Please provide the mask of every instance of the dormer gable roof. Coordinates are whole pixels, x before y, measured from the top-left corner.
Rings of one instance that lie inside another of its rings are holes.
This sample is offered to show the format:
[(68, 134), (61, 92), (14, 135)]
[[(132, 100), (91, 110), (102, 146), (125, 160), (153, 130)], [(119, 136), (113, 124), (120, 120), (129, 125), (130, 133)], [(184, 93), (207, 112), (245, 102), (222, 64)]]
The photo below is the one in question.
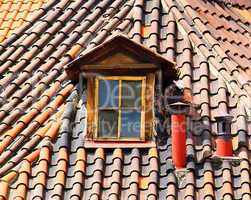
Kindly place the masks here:
[[(149, 48), (128, 38), (125, 34), (118, 34), (108, 38), (107, 40), (96, 47), (85, 51), (81, 56), (74, 60), (65, 67), (65, 69), (68, 74), (72, 79), (76, 78), (78, 73), (87, 69), (91, 68), (90, 65), (98, 65), (101, 70), (103, 66), (108, 65), (117, 65), (121, 64), (126, 65), (130, 68), (130, 64), (132, 69), (134, 64), (154, 64), (150, 67), (146, 65), (146, 68), (160, 68), (164, 69), (166, 75), (167, 74), (167, 78), (177, 79), (177, 71), (175, 68), (175, 62), (169, 60), (163, 56), (155, 52)], [(114, 59), (109, 59), (112, 57), (116, 57), (119, 59), (119, 63), (114, 63)]]

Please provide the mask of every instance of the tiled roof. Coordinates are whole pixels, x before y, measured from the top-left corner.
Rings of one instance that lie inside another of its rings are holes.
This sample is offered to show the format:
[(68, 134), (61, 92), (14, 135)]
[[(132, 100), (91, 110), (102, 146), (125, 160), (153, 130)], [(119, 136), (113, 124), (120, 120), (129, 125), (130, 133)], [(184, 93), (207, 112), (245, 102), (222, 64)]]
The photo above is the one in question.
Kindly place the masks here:
[(32, 20), (29, 16), (38, 11), (47, 1), (48, 0), (1, 0), (0, 3), (0, 42), (1, 42), (11, 35), (14, 31), (15, 30), (19, 28), (23, 23), (30, 23), (30, 20)]
[[(251, 199), (250, 185), (251, 127), (250, 119), (251, 71), (250, 65), (251, 3), (247, 0), (238, 1), (230, 0), (196, 0), (130, 0), (76, 1), (64, 0), (52, 0), (34, 14), (30, 23), (26, 23), (0, 45), (1, 102), (0, 115), (0, 199), (153, 199)], [(155, 148), (128, 148), (122, 149), (84, 148), (84, 138), (85, 122), (87, 113), (85, 108), (86, 94), (80, 85), (72, 83), (68, 78), (63, 68), (68, 63), (82, 54), (86, 50), (93, 48), (101, 43), (112, 34), (122, 33), (127, 35), (131, 39), (142, 44), (172, 61), (176, 62), (181, 72), (180, 79), (184, 81), (186, 95), (196, 106), (196, 115), (191, 119), (195, 122), (201, 121), (205, 124), (200, 129), (187, 133), (187, 152), (188, 156), (187, 171), (182, 174), (174, 170), (171, 160), (171, 140), (169, 136), (166, 144)], [(232, 129), (234, 152), (241, 160), (234, 162), (226, 160), (220, 162), (209, 157), (214, 151), (214, 145), (216, 128), (214, 118), (219, 112), (227, 112), (234, 116)]]

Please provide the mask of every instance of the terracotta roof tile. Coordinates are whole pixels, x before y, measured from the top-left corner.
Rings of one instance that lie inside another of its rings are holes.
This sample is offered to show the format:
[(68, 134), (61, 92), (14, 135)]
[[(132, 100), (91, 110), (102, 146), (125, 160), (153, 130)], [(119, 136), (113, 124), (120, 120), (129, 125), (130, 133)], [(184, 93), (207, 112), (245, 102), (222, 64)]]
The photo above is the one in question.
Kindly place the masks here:
[(38, 150), (36, 150), (24, 158), (26, 160), (31, 163), (32, 162), (36, 160), (37, 159), (38, 159), (40, 151)]
[(29, 176), (31, 169), (31, 165), (28, 161), (24, 161), (19, 171), (19, 175), (17, 179), (17, 189), (13, 195), (15, 199), (25, 199), (27, 194), (28, 184)]
[(17, 173), (16, 171), (12, 171), (8, 173), (8, 174), (1, 178), (1, 180), (9, 183), (12, 181), (14, 181), (12, 180), (16, 177)]
[(5, 200), (6, 199), (8, 198), (8, 194), (9, 186), (7, 182), (5, 182), (1, 181), (0, 184), (1, 188), (0, 195), (1, 199)]
[[(4, 1), (0, 7), (0, 37), (3, 41), (0, 45), (0, 71), (1, 77), (0, 108), (0, 145), (0, 169), (1, 185), (0, 197), (13, 199), (14, 197), (32, 199), (139, 199), (143, 198), (158, 199), (250, 199), (250, 145), (248, 111), (250, 107), (250, 47), (249, 42), (251, 30), (249, 16), (251, 6), (248, 1), (218, 1), (190, 1), (148, 0), (124, 1), (120, 0), (88, 1), (35, 1)], [(188, 156), (187, 173), (180, 177), (173, 167), (171, 156), (171, 142), (169, 136), (166, 145), (150, 148), (84, 148), (84, 135), (86, 114), (85, 107), (85, 95), (75, 83), (70, 83), (63, 67), (73, 59), (106, 40), (112, 34), (117, 34), (122, 32), (140, 43), (177, 63), (177, 67), (181, 72), (180, 77), (183, 81), (188, 98), (196, 104), (194, 120), (202, 120), (204, 124), (201, 131), (192, 134), (187, 137), (187, 150)], [(218, 112), (224, 110), (234, 116), (232, 131), (235, 155), (242, 159), (237, 163), (216, 163), (208, 157), (214, 152), (214, 144), (216, 128), (214, 117)]]
[(25, 21), (26, 20), (28, 15), (30, 14), (32, 15), (35, 9), (42, 7), (45, 2), (41, 1), (36, 3), (32, 3), (32, 1), (22, 2), (23, 1), (15, 2), (10, 1), (8, 2), (3, 2), (0, 7), (0, 19), (2, 19), (2, 20), (0, 24), (0, 39), (1, 43), (3, 41), (15, 31), (15, 29), (19, 28)]

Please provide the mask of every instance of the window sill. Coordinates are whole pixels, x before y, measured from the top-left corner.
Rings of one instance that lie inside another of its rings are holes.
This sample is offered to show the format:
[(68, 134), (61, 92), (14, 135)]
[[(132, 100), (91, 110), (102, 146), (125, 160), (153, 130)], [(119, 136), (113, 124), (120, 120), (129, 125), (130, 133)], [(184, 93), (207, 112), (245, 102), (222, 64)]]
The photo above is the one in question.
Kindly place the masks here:
[(152, 141), (109, 141), (105, 140), (101, 141), (85, 140), (84, 145), (85, 148), (152, 148), (156, 147), (156, 142)]

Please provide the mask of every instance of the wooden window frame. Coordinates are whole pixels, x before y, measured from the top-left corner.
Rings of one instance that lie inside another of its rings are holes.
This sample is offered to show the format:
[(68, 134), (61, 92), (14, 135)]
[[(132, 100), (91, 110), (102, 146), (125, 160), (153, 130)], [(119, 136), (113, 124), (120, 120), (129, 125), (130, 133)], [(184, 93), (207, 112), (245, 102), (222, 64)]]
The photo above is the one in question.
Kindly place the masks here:
[[(138, 147), (145, 147), (151, 143), (155, 144), (153, 141), (153, 135), (155, 134), (154, 127), (154, 107), (155, 87), (156, 71), (140, 70), (141, 71), (134, 70), (136, 71), (123, 71), (119, 70), (115, 72), (111, 72), (108, 70), (98, 71), (94, 71), (95, 73), (91, 71), (87, 71), (85, 76), (87, 80), (87, 106), (86, 104), (87, 110), (87, 129), (85, 135), (85, 146), (92, 147), (98, 146), (105, 147), (103, 146), (110, 147), (123, 147), (130, 144), (131, 146)], [(98, 76), (102, 76), (106, 77), (113, 76), (125, 76), (136, 77), (142, 76), (146, 77), (145, 102), (145, 112), (144, 121), (145, 127), (144, 139), (133, 140), (117, 139), (113, 139), (109, 138), (107, 139), (101, 138), (97, 138), (95, 134), (95, 130), (97, 126), (95, 119), (96, 112), (95, 111), (95, 101), (96, 93), (95, 80), (97, 76), (95, 74), (99, 74)]]
[[(145, 104), (146, 98), (145, 100), (146, 92), (146, 76), (125, 76), (121, 75), (123, 76), (97, 76), (95, 79), (95, 114), (94, 119), (96, 126), (94, 132), (94, 139), (98, 141), (98, 140), (121, 141), (145, 141), (145, 116), (146, 102)], [(99, 119), (98, 121), (99, 114), (99, 110), (98, 106), (99, 102), (99, 81), (102, 80), (115, 80), (119, 81), (119, 89), (118, 110), (118, 128), (117, 137), (100, 137), (98, 134), (98, 125)], [(122, 124), (121, 115), (122, 109), (121, 105), (122, 91), (122, 81), (141, 81), (141, 120), (140, 133), (140, 137), (120, 137), (121, 135), (121, 122)]]

